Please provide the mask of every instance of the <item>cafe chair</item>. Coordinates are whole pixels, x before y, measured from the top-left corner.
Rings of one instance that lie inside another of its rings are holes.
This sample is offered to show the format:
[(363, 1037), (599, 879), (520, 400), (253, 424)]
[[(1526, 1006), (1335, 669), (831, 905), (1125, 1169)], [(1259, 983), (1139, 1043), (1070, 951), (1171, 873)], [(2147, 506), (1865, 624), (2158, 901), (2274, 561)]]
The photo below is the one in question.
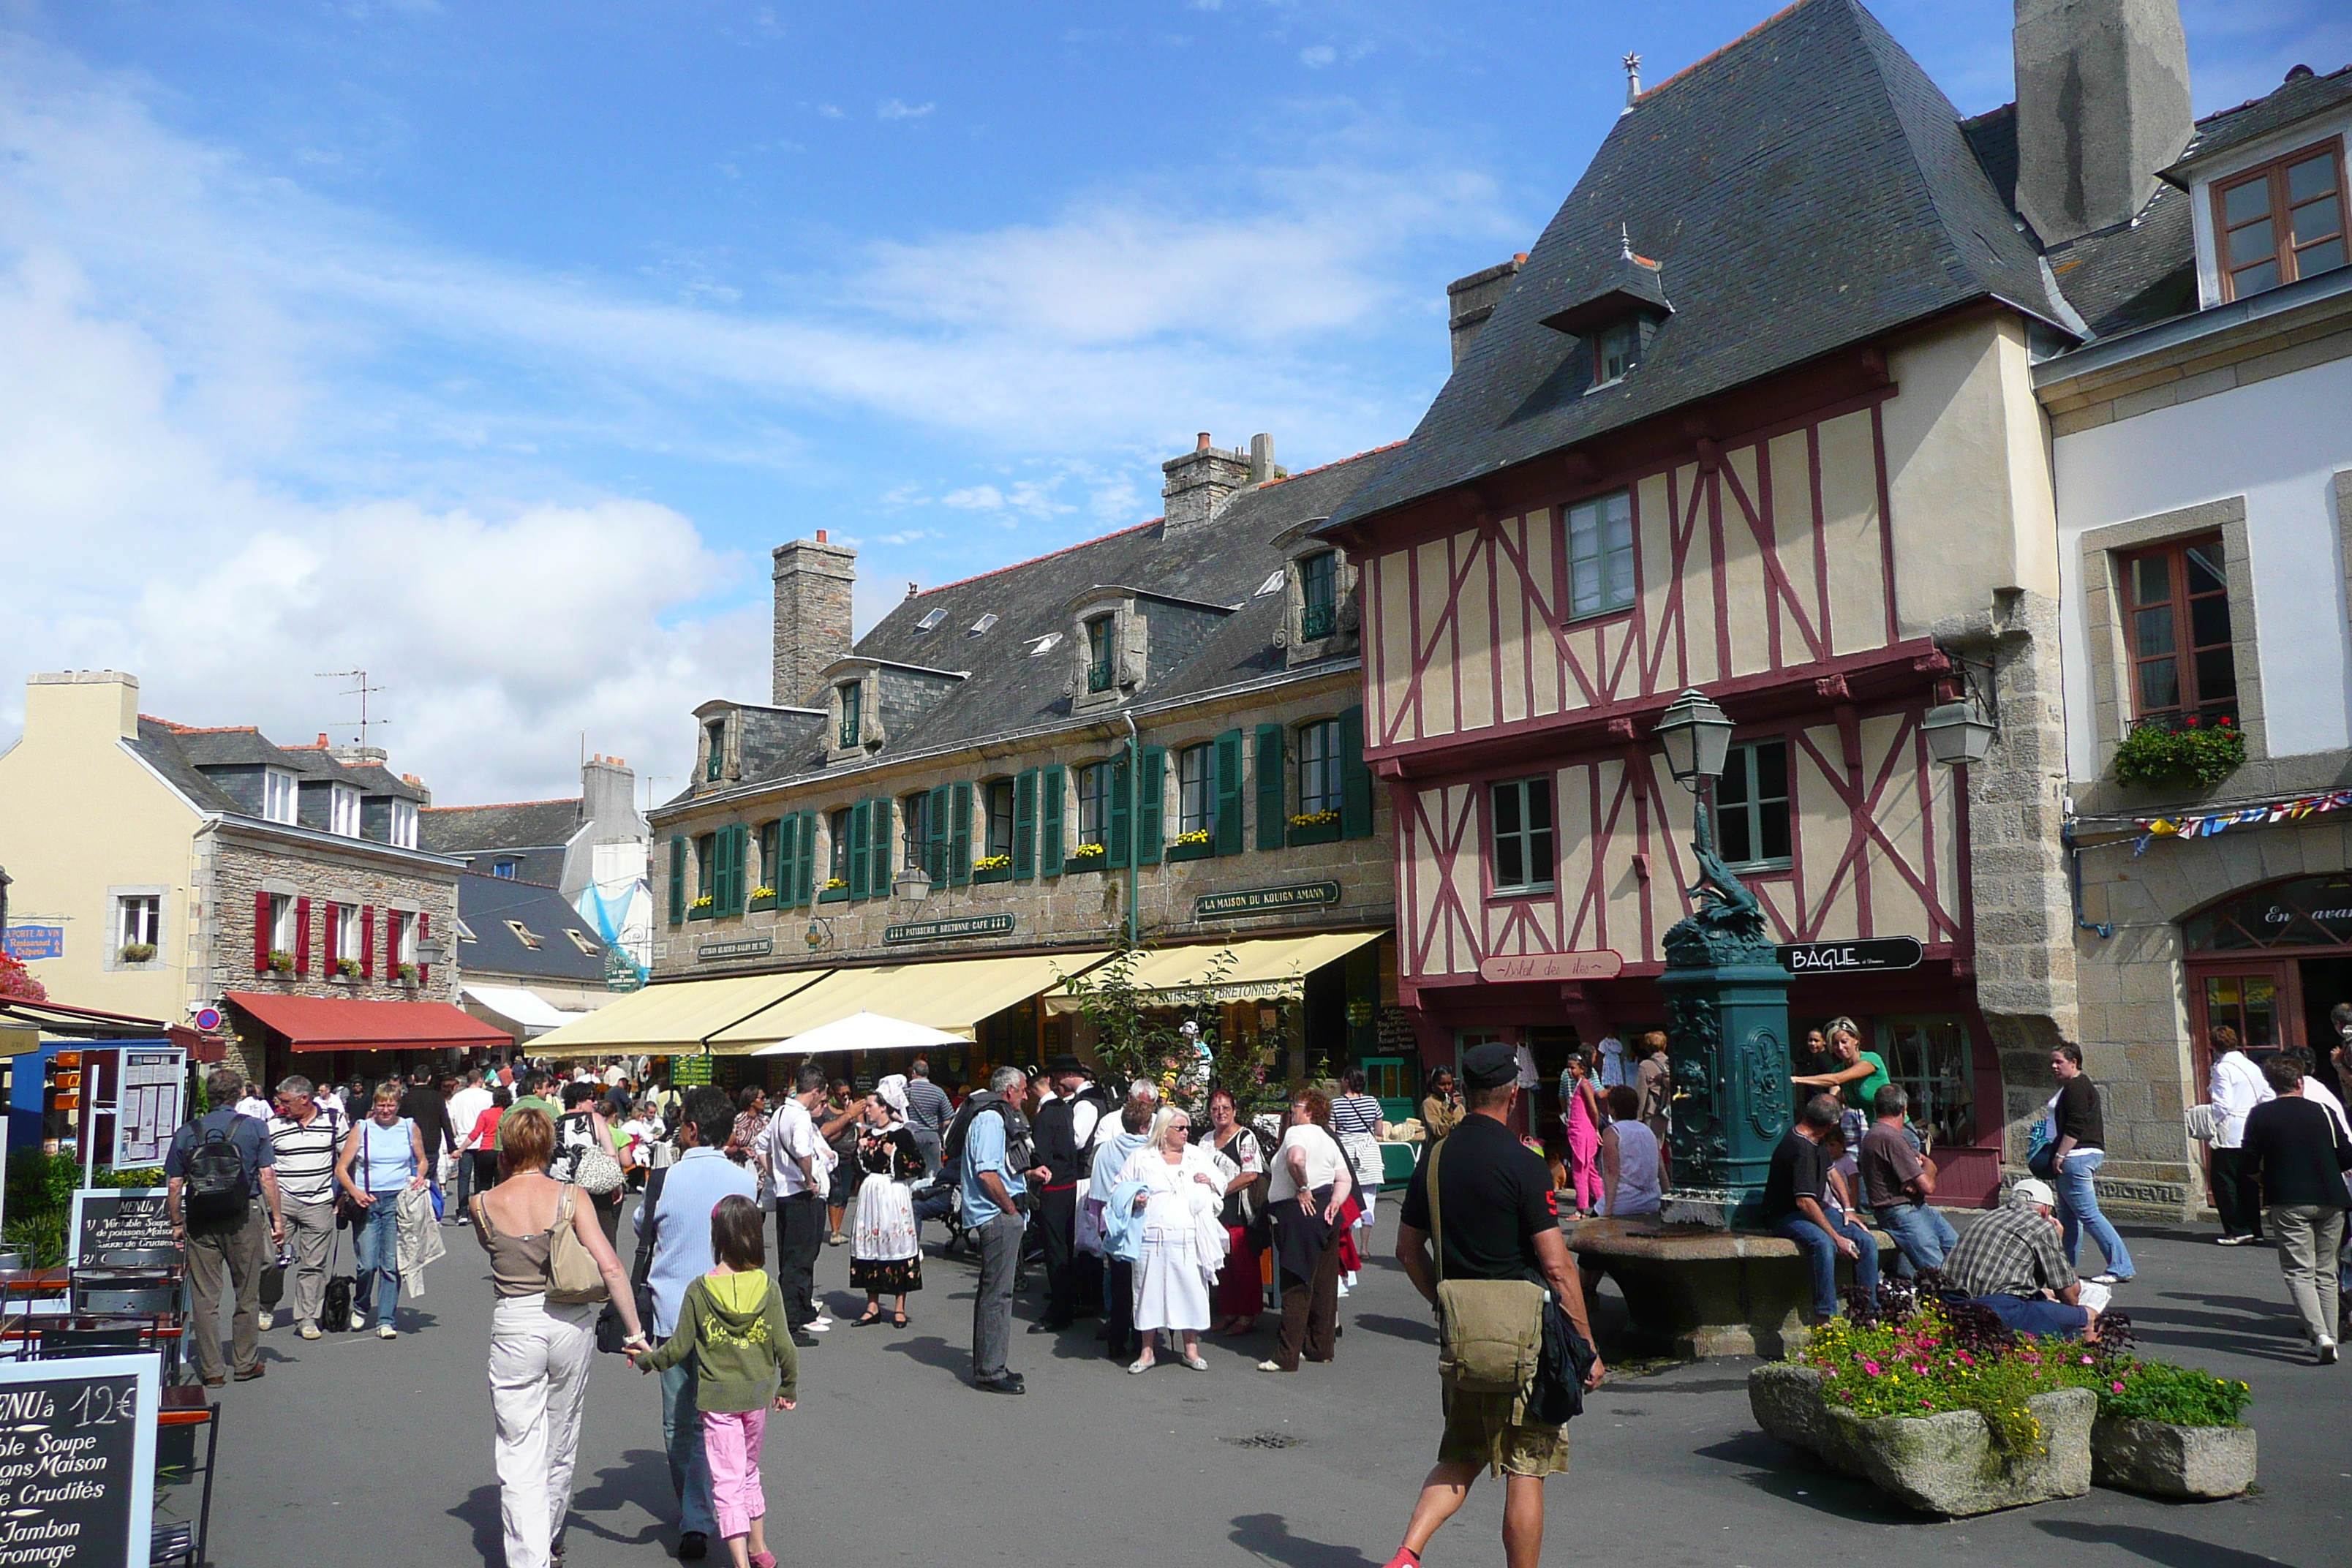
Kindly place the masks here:
[[(194, 1521), (158, 1516), (153, 1522), (149, 1557), (151, 1568), (170, 1564), (196, 1568), (207, 1561), (209, 1519), (221, 1409), (219, 1403), (207, 1401), (200, 1384), (164, 1387), (156, 1434), (157, 1498), (160, 1505), (167, 1489), (201, 1482)], [(204, 1431), (202, 1463), (196, 1463), (197, 1429)]]

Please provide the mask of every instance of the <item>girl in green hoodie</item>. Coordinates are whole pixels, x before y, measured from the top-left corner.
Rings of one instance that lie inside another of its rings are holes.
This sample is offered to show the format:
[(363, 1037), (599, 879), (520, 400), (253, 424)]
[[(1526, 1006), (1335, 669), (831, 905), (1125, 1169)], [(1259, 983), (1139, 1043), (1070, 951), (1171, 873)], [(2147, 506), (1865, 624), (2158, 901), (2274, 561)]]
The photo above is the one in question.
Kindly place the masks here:
[(733, 1568), (775, 1568), (776, 1559), (765, 1547), (760, 1457), (769, 1407), (788, 1412), (796, 1405), (796, 1362), (781, 1293), (765, 1269), (762, 1215), (753, 1200), (732, 1194), (715, 1205), (710, 1220), (715, 1268), (693, 1282), (684, 1294), (676, 1331), (663, 1346), (636, 1357), (640, 1372), (656, 1372), (695, 1358), (697, 1389), (718, 1525), (732, 1556)]

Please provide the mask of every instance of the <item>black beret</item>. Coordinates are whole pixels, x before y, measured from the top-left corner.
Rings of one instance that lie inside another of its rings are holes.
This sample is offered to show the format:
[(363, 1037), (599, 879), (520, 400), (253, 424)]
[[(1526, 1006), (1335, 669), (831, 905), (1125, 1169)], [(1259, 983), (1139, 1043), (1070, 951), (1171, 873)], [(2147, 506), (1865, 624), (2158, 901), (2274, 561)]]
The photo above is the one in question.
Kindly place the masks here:
[(1490, 1089), (1512, 1081), (1518, 1076), (1516, 1048), (1507, 1043), (1494, 1042), (1472, 1047), (1462, 1057), (1462, 1074), (1465, 1089), (1473, 1090)]

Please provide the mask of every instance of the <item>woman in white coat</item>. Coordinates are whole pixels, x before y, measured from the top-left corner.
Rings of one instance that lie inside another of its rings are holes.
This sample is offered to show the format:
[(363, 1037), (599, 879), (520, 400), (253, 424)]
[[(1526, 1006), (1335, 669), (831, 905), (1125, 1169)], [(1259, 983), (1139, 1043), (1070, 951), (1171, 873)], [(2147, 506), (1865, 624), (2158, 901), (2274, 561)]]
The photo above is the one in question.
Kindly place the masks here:
[(1141, 1184), (1133, 1203), (1142, 1216), (1141, 1255), (1133, 1270), (1133, 1328), (1143, 1340), (1139, 1355), (1128, 1371), (1140, 1374), (1154, 1364), (1156, 1330), (1171, 1330), (1181, 1335), (1182, 1363), (1194, 1371), (1206, 1371), (1209, 1363), (1199, 1354), (1198, 1338), (1212, 1321), (1211, 1290), (1224, 1261), (1227, 1237), (1220, 1218), (1224, 1193), (1236, 1169), (1213, 1150), (1190, 1143), (1191, 1115), (1172, 1105), (1159, 1111), (1146, 1145), (1131, 1153), (1117, 1181)]

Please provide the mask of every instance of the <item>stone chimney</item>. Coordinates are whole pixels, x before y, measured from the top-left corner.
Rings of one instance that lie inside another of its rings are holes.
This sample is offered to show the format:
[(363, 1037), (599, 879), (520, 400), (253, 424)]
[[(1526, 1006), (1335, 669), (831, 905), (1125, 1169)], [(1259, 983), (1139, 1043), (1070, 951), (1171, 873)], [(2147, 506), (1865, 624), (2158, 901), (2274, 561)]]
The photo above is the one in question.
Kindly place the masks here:
[(1517, 253), (1509, 260), (1454, 281), (1447, 286), (1452, 366), (1458, 368), (1511, 282), (1528, 260), (1527, 253)]
[(325, 748), (328, 756), (340, 764), (347, 766), (385, 765), (388, 760), (388, 751), (380, 747), (326, 743)]
[(135, 676), (112, 670), (80, 670), (30, 674), (26, 682), (24, 735), (80, 746), (111, 746), (117, 740), (138, 737), (139, 681)]
[(808, 706), (820, 685), (823, 671), (852, 648), (852, 593), (856, 551), (828, 543), (825, 531), (819, 530), (814, 542), (797, 540), (773, 550), (774, 601), (772, 700), (777, 706)]
[(582, 820), (596, 829), (591, 836), (591, 843), (640, 840), (646, 833), (637, 809), (635, 774), (620, 758), (599, 755), (592, 756), (582, 767)]
[[(1163, 535), (1171, 535), (1213, 520), (1239, 490), (1253, 481), (1251, 454), (1243, 451), (1214, 448), (1209, 432), (1199, 433), (1194, 451), (1163, 464)], [(1271, 460), (1270, 438), (1266, 458)]]
[(2016, 0), (2013, 36), (2018, 155), (2016, 205), (2046, 247), (2127, 222), (2138, 214), (2156, 191), (2157, 171), (2173, 162), (2193, 133), (2185, 37), (2176, 0)]

